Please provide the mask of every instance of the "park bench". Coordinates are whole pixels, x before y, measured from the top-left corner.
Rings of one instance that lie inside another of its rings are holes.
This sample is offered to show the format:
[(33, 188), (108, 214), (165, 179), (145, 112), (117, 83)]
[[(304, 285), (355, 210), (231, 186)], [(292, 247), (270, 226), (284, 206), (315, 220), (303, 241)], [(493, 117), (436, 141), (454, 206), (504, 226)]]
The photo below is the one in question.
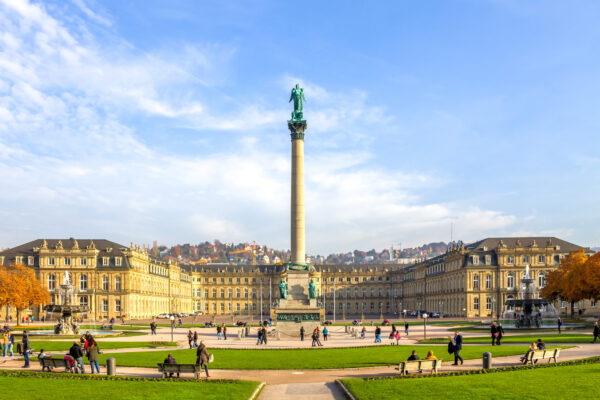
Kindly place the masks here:
[(527, 358), (527, 362), (534, 364), (538, 360), (548, 359), (548, 362), (554, 361), (556, 364), (560, 351), (559, 347), (555, 349), (543, 350), (536, 350), (529, 353)]
[(168, 374), (176, 373), (178, 378), (180, 375), (180, 373), (193, 373), (195, 380), (199, 378), (200, 369), (200, 365), (190, 364), (170, 364), (158, 363), (158, 370), (162, 373), (162, 377), (166, 378)]
[(438, 369), (441, 368), (442, 360), (418, 360), (401, 362), (399, 365), (399, 370), (402, 375), (406, 375), (410, 372), (417, 372), (421, 373), (425, 370), (430, 370), (432, 374), (436, 374)]
[(40, 360), (41, 367), (43, 372), (46, 368), (49, 373), (51, 370), (51, 368), (55, 368), (64, 367), (66, 372), (73, 372), (72, 368), (69, 361), (63, 358), (53, 358), (45, 357)]

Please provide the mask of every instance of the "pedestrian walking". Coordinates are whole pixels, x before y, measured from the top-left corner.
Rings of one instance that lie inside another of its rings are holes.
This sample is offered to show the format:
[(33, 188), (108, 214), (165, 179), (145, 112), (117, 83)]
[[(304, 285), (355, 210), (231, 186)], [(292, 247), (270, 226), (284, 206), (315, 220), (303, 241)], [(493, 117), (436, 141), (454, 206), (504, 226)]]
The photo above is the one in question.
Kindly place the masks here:
[(99, 375), (100, 371), (99, 370), (99, 365), (98, 361), (99, 357), (99, 348), (97, 342), (93, 339), (91, 339), (88, 345), (87, 352), (87, 357), (90, 363), (91, 373), (94, 374), (94, 366), (96, 370), (96, 371)]
[(324, 341), (327, 341), (328, 339), (328, 331), (327, 327), (324, 327), (323, 331), (323, 335)]
[(381, 328), (378, 326), (375, 330), (375, 343), (381, 343)]
[(360, 338), (363, 339), (367, 338), (366, 337), (366, 327), (363, 326), (362, 331), (361, 329), (361, 334)]
[(29, 338), (26, 330), (23, 331), (22, 344), (22, 350), (24, 358), (25, 364), (22, 368), (26, 368), (30, 366), (30, 362), (29, 357), (30, 349)]
[(455, 335), (452, 341), (454, 353), (454, 364), (452, 365), (458, 365), (458, 360), (460, 360), (461, 364), (462, 365), (464, 361), (462, 357), (460, 356), (460, 352), (462, 349), (463, 340), (462, 335), (460, 335), (458, 331), (455, 331)]
[(208, 352), (207, 353), (207, 348), (203, 341), (201, 341), (196, 351), (197, 357), (196, 361), (196, 365), (203, 366), (205, 370), (206, 376), (206, 378), (210, 378), (209, 372), (208, 369), (208, 365), (210, 358), (210, 356)]
[(398, 329), (395, 333), (396, 345), (399, 345), (399, 341), (401, 338), (400, 330), (399, 332)]
[(600, 339), (600, 327), (598, 323), (599, 322), (595, 322), (593, 330), (593, 335), (594, 339), (593, 339), (592, 343), (595, 343), (597, 339)]
[(85, 373), (83, 359), (83, 352), (81, 346), (75, 341), (69, 351), (69, 355), (74, 359), (75, 364), (74, 368), (76, 373)]
[(227, 340), (227, 328), (225, 324), (223, 324), (223, 334), (224, 340)]
[(497, 331), (497, 327), (495, 322), (493, 322), (490, 329), (491, 333), (492, 345), (493, 347), (496, 343), (496, 340), (498, 335)]
[(305, 330), (303, 326), (300, 329), (300, 335), (301, 341), (304, 341)]
[(501, 344), (502, 337), (503, 337), (505, 333), (503, 327), (502, 328), (502, 323), (498, 323), (497, 330), (497, 332), (496, 345), (500, 346)]
[(563, 323), (562, 319), (559, 317), (557, 321), (558, 333), (559, 334), (561, 334), (561, 330)]
[(9, 330), (8, 335), (8, 351), (10, 355), (10, 357), (13, 357), (14, 353), (13, 352), (14, 340), (14, 336)]
[(2, 340), (3, 352), (3, 357), (6, 357), (7, 352), (8, 348), (9, 332), (10, 331), (5, 330)]
[(189, 330), (187, 336), (189, 348), (192, 349), (193, 347), (193, 334), (192, 330)]
[(198, 335), (197, 331), (194, 331), (193, 340), (193, 344), (194, 348), (197, 348), (198, 346)]
[(221, 340), (222, 336), (222, 328), (221, 326), (217, 326), (216, 328), (217, 334), (217, 339), (220, 340)]
[(405, 322), (404, 325), (405, 335), (408, 336), (409, 332), (409, 326), (408, 322)]
[(268, 332), (266, 327), (263, 327), (263, 333), (262, 340), (262, 344), (267, 345), (268, 336)]

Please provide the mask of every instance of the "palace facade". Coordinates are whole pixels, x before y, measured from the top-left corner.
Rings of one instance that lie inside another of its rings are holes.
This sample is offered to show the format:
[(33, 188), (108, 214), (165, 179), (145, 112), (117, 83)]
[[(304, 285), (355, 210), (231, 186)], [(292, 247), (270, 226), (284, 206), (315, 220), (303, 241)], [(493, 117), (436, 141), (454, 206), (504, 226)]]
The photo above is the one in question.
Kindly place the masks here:
[[(285, 268), (280, 265), (210, 265), (196, 266), (158, 260), (149, 255), (149, 250), (132, 244), (128, 247), (106, 240), (79, 240), (71, 239), (39, 239), (0, 253), (0, 264), (21, 263), (34, 269), (38, 278), (50, 292), (52, 302), (56, 288), (63, 283), (67, 270), (71, 281), (79, 290), (79, 303), (90, 308), (89, 318), (100, 320), (110, 318), (148, 318), (164, 313), (200, 312), (205, 315), (229, 315), (233, 318), (248, 316), (269, 316), (279, 297), (278, 285), (281, 278), (285, 278)], [(545, 278), (568, 253), (581, 247), (554, 237), (523, 237), (519, 238), (488, 238), (471, 244), (453, 243), (446, 254), (411, 265), (390, 264), (376, 265), (316, 265), (311, 274), (317, 288), (318, 304), (325, 309), (327, 318), (372, 318), (402, 314), (402, 310), (425, 310), (455, 317), (495, 317), (503, 312), (506, 300), (519, 297), (520, 281), (524, 275), (526, 266), (530, 265), (530, 276), (535, 279), (538, 291), (545, 285)], [(576, 307), (588, 314), (598, 314), (595, 302), (582, 300)], [(555, 306), (560, 313), (568, 313), (568, 304), (558, 301)], [(35, 307), (30, 312), (38, 318), (46, 313)]]

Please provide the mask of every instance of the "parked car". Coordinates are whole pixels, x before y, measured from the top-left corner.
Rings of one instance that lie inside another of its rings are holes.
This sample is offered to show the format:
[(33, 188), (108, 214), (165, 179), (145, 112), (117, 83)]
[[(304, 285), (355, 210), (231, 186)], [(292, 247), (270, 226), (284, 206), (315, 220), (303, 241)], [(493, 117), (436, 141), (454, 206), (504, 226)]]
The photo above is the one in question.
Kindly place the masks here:
[(429, 314), (429, 317), (432, 318), (440, 318), (441, 316), (439, 312), (433, 312)]
[(179, 313), (179, 317), (183, 318), (188, 316), (188, 314), (184, 313)]
[(157, 318), (162, 319), (168, 319), (169, 317), (169, 315), (167, 314), (159, 314), (157, 317)]

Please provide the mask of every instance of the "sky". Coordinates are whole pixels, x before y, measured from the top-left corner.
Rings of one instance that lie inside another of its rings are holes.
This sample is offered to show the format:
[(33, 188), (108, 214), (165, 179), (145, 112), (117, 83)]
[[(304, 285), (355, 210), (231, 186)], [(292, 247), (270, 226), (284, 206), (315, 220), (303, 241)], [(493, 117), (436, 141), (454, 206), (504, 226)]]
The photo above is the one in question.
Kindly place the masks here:
[(600, 3), (593, 1), (520, 1), (516, 0), (408, 1), (235, 1), (125, 1), (71, 0), (53, 1), (0, 0), (0, 247), (11, 247), (38, 238), (104, 238), (124, 244), (157, 242), (167, 245), (217, 240), (228, 242), (252, 241), (281, 249), (289, 248), (290, 209), (290, 138), (286, 123), (291, 114), (290, 89), (298, 82), (305, 90), (304, 115), (308, 122), (305, 140), (307, 252), (314, 255), (362, 249), (415, 246), (434, 241), (462, 240), (468, 242), (491, 236), (554, 236), (585, 246), (600, 246), (600, 155), (600, 71)]

